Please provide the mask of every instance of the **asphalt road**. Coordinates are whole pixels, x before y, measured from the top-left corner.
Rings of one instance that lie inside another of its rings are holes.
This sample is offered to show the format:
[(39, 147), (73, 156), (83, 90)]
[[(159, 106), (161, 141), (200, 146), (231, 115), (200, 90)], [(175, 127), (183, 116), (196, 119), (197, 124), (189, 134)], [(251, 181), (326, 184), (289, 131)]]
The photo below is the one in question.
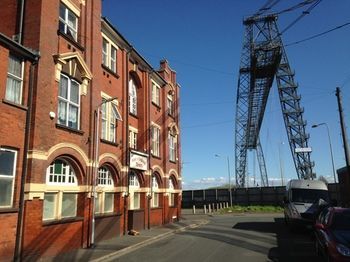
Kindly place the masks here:
[(134, 251), (116, 259), (113, 261), (137, 262), (142, 261), (146, 262), (169, 261), (199, 261), (203, 262), (208, 261), (242, 261), (246, 262), (265, 261), (305, 261), (312, 262), (321, 260), (315, 256), (312, 232), (304, 230), (290, 232), (284, 224), (283, 216), (278, 214), (276, 215), (266, 214), (264, 215), (222, 215), (209, 217), (209, 223), (200, 227), (175, 234), (167, 238)]

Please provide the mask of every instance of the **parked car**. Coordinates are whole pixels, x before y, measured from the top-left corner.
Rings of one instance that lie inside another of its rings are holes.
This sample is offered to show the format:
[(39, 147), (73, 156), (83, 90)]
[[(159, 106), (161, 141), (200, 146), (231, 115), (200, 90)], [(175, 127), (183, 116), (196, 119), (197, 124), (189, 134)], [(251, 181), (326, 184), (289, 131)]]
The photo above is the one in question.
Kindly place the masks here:
[(350, 261), (350, 208), (331, 207), (327, 207), (321, 212), (316, 221), (315, 228), (315, 241), (316, 251), (319, 256), (323, 256), (327, 261)]
[(322, 208), (322, 206), (326, 206), (330, 204), (330, 202), (327, 185), (323, 182), (318, 180), (299, 180), (295, 179), (289, 181), (286, 187), (286, 193), (284, 197), (284, 213), (285, 221), (287, 225), (293, 227), (297, 225), (305, 226), (309, 226), (311, 229), (314, 224), (317, 216)]

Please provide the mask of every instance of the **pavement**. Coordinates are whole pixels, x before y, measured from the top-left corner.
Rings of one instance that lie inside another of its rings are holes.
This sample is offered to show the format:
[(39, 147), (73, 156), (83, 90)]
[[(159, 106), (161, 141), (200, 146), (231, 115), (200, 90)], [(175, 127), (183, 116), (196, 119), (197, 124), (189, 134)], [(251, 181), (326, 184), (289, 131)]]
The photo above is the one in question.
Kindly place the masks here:
[(184, 213), (179, 221), (165, 225), (149, 229), (141, 230), (138, 235), (133, 236), (131, 235), (126, 235), (103, 241), (97, 243), (94, 248), (82, 248), (77, 250), (64, 253), (52, 258), (46, 258), (40, 261), (51, 261), (55, 262), (62, 261), (90, 261), (94, 262), (107, 261), (111, 261), (128, 253), (177, 233), (184, 231), (188, 229), (195, 228), (208, 223), (209, 219), (208, 215), (200, 214), (193, 215), (186, 212)]

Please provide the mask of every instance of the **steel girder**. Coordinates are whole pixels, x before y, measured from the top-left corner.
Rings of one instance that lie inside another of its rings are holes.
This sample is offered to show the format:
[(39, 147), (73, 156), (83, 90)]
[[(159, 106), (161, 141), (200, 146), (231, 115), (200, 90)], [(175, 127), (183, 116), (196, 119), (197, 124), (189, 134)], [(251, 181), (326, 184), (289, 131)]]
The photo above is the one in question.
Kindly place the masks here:
[[(290, 147), (298, 178), (301, 179), (312, 179), (313, 177), (312, 169), (314, 165), (310, 157), (311, 152), (305, 152), (305, 150), (308, 146), (309, 134), (306, 133), (305, 128), (307, 123), (303, 118), (304, 109), (300, 105), (301, 96), (297, 92), (298, 85), (294, 82), (294, 75), (289, 64), (284, 47), (282, 45), (282, 58), (276, 74), (276, 78), (282, 112), (289, 142)], [(296, 149), (300, 149), (297, 152)]]
[(260, 170), (263, 185), (268, 185), (268, 180), (266, 167), (261, 146), (258, 139), (268, 97), (275, 76), (276, 76), (282, 110), (290, 146), (297, 172), (299, 178), (310, 178), (312, 171), (312, 164), (310, 160), (310, 153), (296, 153), (295, 148), (299, 147), (304, 148), (308, 146), (308, 136), (305, 132), (305, 123), (302, 116), (303, 111), (299, 103), (300, 97), (296, 92), (297, 87), (294, 83), (294, 76), (291, 71), (283, 45), (276, 23), (277, 15), (269, 15), (260, 17), (250, 17), (244, 21), (245, 29), (240, 65), (236, 102), (235, 145), (236, 182), (238, 187), (244, 187), (246, 182), (247, 162), (247, 150), (257, 150)]

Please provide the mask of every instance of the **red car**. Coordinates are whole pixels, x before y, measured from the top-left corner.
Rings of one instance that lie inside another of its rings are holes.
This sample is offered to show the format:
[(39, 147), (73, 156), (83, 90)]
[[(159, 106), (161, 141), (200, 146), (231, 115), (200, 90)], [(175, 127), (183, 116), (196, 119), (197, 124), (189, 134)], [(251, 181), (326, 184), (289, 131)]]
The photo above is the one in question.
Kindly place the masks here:
[(319, 256), (323, 256), (327, 261), (350, 261), (350, 208), (328, 207), (323, 210), (318, 217), (316, 221), (315, 228), (315, 241), (316, 251)]

